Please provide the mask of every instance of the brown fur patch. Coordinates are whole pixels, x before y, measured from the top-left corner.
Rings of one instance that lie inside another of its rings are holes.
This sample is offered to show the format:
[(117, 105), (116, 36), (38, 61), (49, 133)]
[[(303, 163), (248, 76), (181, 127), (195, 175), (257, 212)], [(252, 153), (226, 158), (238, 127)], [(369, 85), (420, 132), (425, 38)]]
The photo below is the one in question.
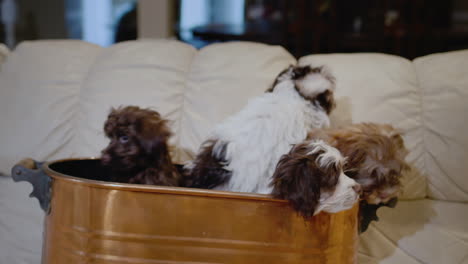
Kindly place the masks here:
[(167, 121), (161, 118), (160, 114), (155, 111), (144, 109), (134, 106), (129, 106), (112, 109), (104, 125), (104, 131), (106, 135), (110, 140), (109, 144), (102, 152), (101, 160), (102, 164), (111, 170), (113, 175), (110, 180), (119, 182), (173, 186), (178, 186), (180, 177), (177, 169), (172, 163), (167, 142), (171, 134), (170, 130), (167, 125)]
[(232, 173), (224, 168), (227, 164), (225, 158), (226, 144), (217, 158), (214, 154), (213, 149), (217, 141), (213, 140), (207, 140), (202, 146), (193, 163), (193, 167), (189, 169), (184, 170), (184, 187), (202, 188), (211, 189), (228, 181)]
[(322, 74), (333, 86), (335, 82), (335, 78), (330, 74), (324, 70), (324, 67), (312, 67), (308, 65), (304, 66), (296, 66), (290, 65), (289, 67), (280, 72), (276, 78), (271, 87), (266, 90), (266, 92), (273, 92), (276, 86), (282, 78), (286, 73), (290, 72), (291, 76), (291, 80), (295, 81), (295, 88), (299, 95), (301, 95), (304, 99), (309, 101), (313, 104), (320, 107), (328, 114), (336, 107), (336, 103), (334, 97), (334, 90), (328, 90), (313, 97), (305, 96), (300, 90), (296, 82), (305, 78), (309, 74)]
[(327, 114), (330, 114), (333, 109), (335, 109), (336, 105), (336, 103), (334, 97), (334, 92), (330, 90), (328, 90), (320, 94), (315, 97), (315, 102), (316, 102), (324, 109)]
[(301, 143), (292, 148), (290, 152), (282, 157), (277, 165), (273, 178), (272, 184), (274, 188), (272, 194), (276, 198), (288, 200), (295, 210), (305, 218), (308, 218), (312, 216), (319, 203), (320, 196), (322, 192), (333, 192), (338, 181), (341, 171), (341, 166), (320, 167), (317, 161), (318, 156), (324, 152), (320, 151), (312, 155), (309, 155), (310, 148), (307, 143)]
[(405, 161), (407, 151), (405, 147), (401, 136), (396, 129), (389, 125), (385, 125), (370, 123), (363, 123), (335, 129), (315, 129), (309, 133), (308, 139), (322, 139), (338, 149), (347, 159), (345, 166), (345, 174), (360, 183), (363, 189), (362, 198), (370, 203), (380, 200), (385, 202), (398, 195), (401, 185), (402, 171), (409, 169), (409, 165)]

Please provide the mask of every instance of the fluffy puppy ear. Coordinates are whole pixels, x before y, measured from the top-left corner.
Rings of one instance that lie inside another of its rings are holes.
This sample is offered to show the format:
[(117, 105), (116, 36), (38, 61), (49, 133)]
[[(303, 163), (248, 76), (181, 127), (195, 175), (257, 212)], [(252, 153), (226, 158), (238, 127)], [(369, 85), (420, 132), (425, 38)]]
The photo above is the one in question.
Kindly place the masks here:
[(111, 109), (104, 124), (104, 132), (106, 136), (110, 138), (112, 136), (112, 132), (116, 130), (115, 129), (117, 125), (116, 115), (118, 110), (114, 108), (111, 108)]
[(274, 188), (272, 195), (276, 198), (288, 200), (296, 211), (305, 218), (310, 218), (313, 214), (318, 205), (320, 197), (320, 182), (318, 169), (314, 160), (312, 160), (310, 156), (295, 153), (295, 148), (293, 148), (290, 153), (283, 156), (279, 162), (275, 171), (272, 184)]
[(333, 109), (335, 109), (336, 105), (336, 103), (334, 97), (334, 92), (330, 90), (328, 90), (320, 94), (316, 97), (316, 99), (319, 105), (324, 109), (327, 114), (330, 114)]
[(305, 66), (297, 66), (292, 69), (292, 74), (293, 72), (292, 79), (294, 79), (295, 80), (304, 78), (307, 74), (311, 73), (313, 69), (312, 68), (311, 66), (307, 65)]
[(290, 64), (287, 68), (283, 70), (276, 76), (275, 80), (271, 86), (266, 90), (267, 94), (269, 92), (273, 92), (273, 89), (274, 91), (276, 85), (280, 82), (287, 79), (292, 79), (294, 75), (294, 65)]
[(312, 67), (309, 65), (304, 66), (298, 66), (294, 68), (294, 74), (293, 74), (297, 91), (306, 99), (310, 100), (311, 102), (320, 107), (328, 114), (334, 109), (336, 104), (334, 97), (335, 83), (335, 79), (327, 67), (323, 66), (319, 67)]
[(167, 124), (167, 121), (160, 118), (159, 115), (154, 114), (154, 115), (141, 119), (137, 125), (136, 132), (136, 136), (140, 144), (146, 153), (157, 153), (161, 151), (166, 151), (168, 147), (167, 146), (167, 142), (171, 134)]

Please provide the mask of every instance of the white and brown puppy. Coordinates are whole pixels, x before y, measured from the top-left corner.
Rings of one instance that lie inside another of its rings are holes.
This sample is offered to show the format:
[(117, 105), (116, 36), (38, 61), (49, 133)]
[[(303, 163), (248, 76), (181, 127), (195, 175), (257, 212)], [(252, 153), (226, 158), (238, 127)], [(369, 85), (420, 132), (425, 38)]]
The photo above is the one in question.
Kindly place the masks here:
[(320, 139), (325, 141), (332, 146), (338, 149), (347, 159), (344, 169), (347, 175), (357, 181), (362, 187), (362, 192), (361, 198), (370, 204), (375, 204), (386, 203), (393, 198), (397, 197), (401, 190), (401, 179), (403, 170), (409, 169), (409, 165), (404, 161), (407, 153), (403, 140), (399, 132), (392, 125), (369, 123), (361, 123), (333, 129), (315, 129), (310, 132), (308, 136), (308, 140)]
[(311, 140), (295, 145), (288, 154), (284, 155), (279, 162), (275, 171), (272, 184), (273, 188), (272, 195), (276, 198), (288, 200), (294, 209), (306, 219), (322, 211), (333, 213), (349, 209), (358, 201), (361, 186), (343, 173), (343, 168), (345, 163), (345, 159), (337, 149), (332, 147), (322, 140)]
[(271, 181), (276, 165), (283, 154), (288, 153), (292, 146), (303, 141), (312, 128), (320, 128), (329, 126), (329, 119), (328, 115), (335, 105), (333, 95), (335, 86), (333, 76), (323, 67), (314, 68), (310, 66), (291, 66), (278, 75), (272, 87), (264, 94), (250, 100), (244, 108), (215, 127), (211, 134), (203, 144), (194, 161), (185, 167), (186, 181), (184, 186), (202, 188), (215, 188), (221, 190), (270, 194), (272, 190)]

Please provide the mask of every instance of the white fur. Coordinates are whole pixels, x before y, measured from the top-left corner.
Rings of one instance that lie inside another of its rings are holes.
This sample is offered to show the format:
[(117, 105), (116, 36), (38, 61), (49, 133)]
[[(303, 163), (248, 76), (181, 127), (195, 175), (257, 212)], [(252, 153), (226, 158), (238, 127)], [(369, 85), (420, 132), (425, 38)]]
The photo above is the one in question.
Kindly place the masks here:
[(352, 188), (357, 185), (358, 185), (355, 181), (347, 176), (342, 172), (339, 177), (337, 185), (334, 192), (330, 196), (330, 193), (322, 193), (320, 197), (319, 205), (314, 212), (314, 215), (322, 211), (334, 213), (349, 209), (357, 202), (359, 198), (359, 194)]
[[(330, 213), (334, 213), (351, 208), (358, 199), (359, 197), (358, 193), (352, 188), (358, 185), (355, 180), (352, 179), (347, 176), (341, 171), (336, 188), (333, 193), (322, 192), (320, 198), (319, 205), (314, 212), (314, 215), (322, 211), (325, 211)], [(306, 155), (312, 155), (318, 152), (323, 151), (317, 158), (316, 161), (321, 168), (327, 168), (331, 166), (334, 166), (342, 170), (345, 159), (339, 151), (339, 150), (329, 145), (322, 140), (312, 140), (309, 144), (310, 151)]]
[(317, 161), (320, 167), (330, 167), (331, 165), (342, 168), (343, 165), (345, 161), (345, 159), (337, 149), (329, 145), (322, 140), (314, 140), (309, 143), (309, 147), (312, 149), (306, 154), (308, 155), (312, 155), (320, 151), (325, 151), (317, 157)]
[(329, 89), (334, 90), (334, 84), (331, 80), (333, 79), (327, 68), (323, 67), (320, 73), (312, 73), (305, 76), (302, 80), (298, 80), (296, 84), (298, 85), (300, 92), (304, 95), (308, 97), (313, 97), (319, 94), (324, 92)]
[[(283, 154), (287, 153), (293, 145), (302, 142), (306, 137), (309, 130), (313, 128), (320, 128), (329, 126), (329, 119), (327, 115), (321, 108), (314, 105), (300, 96), (295, 89), (294, 81), (290, 80), (290, 74), (286, 73), (279, 77), (279, 82), (272, 93), (266, 93), (253, 99), (239, 112), (216, 126), (210, 138), (217, 140), (221, 143), (214, 146), (214, 152), (219, 154), (222, 146), (221, 142), (226, 143), (226, 158), (228, 165), (224, 168), (232, 171), (232, 176), (226, 184), (217, 187), (216, 189), (243, 192), (252, 192), (270, 194), (273, 188), (269, 186), (277, 163)], [(321, 83), (316, 87), (322, 87)]]
[(369, 177), (370, 178), (364, 178), (358, 179), (359, 184), (363, 186), (368, 186), (374, 184), (376, 180)]

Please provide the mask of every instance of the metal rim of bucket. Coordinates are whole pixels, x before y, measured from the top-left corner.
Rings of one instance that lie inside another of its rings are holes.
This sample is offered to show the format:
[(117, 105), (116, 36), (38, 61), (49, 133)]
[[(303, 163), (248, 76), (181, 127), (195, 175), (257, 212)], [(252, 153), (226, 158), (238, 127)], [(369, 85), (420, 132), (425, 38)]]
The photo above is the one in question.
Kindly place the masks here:
[(274, 202), (287, 203), (287, 201), (273, 198), (269, 195), (252, 193), (220, 191), (216, 190), (206, 189), (188, 188), (182, 187), (162, 186), (138, 184), (134, 184), (111, 182), (87, 179), (68, 175), (56, 171), (50, 168), (50, 166), (56, 163), (80, 160), (96, 160), (100, 159), (95, 157), (87, 158), (84, 157), (80, 158), (72, 158), (56, 160), (44, 163), (42, 168), (48, 176), (56, 180), (64, 180), (77, 184), (89, 186), (97, 188), (120, 190), (126, 191), (143, 192), (172, 193), (170, 194), (186, 195), (212, 197), (215, 197), (229, 199), (235, 199), (254, 200)]

